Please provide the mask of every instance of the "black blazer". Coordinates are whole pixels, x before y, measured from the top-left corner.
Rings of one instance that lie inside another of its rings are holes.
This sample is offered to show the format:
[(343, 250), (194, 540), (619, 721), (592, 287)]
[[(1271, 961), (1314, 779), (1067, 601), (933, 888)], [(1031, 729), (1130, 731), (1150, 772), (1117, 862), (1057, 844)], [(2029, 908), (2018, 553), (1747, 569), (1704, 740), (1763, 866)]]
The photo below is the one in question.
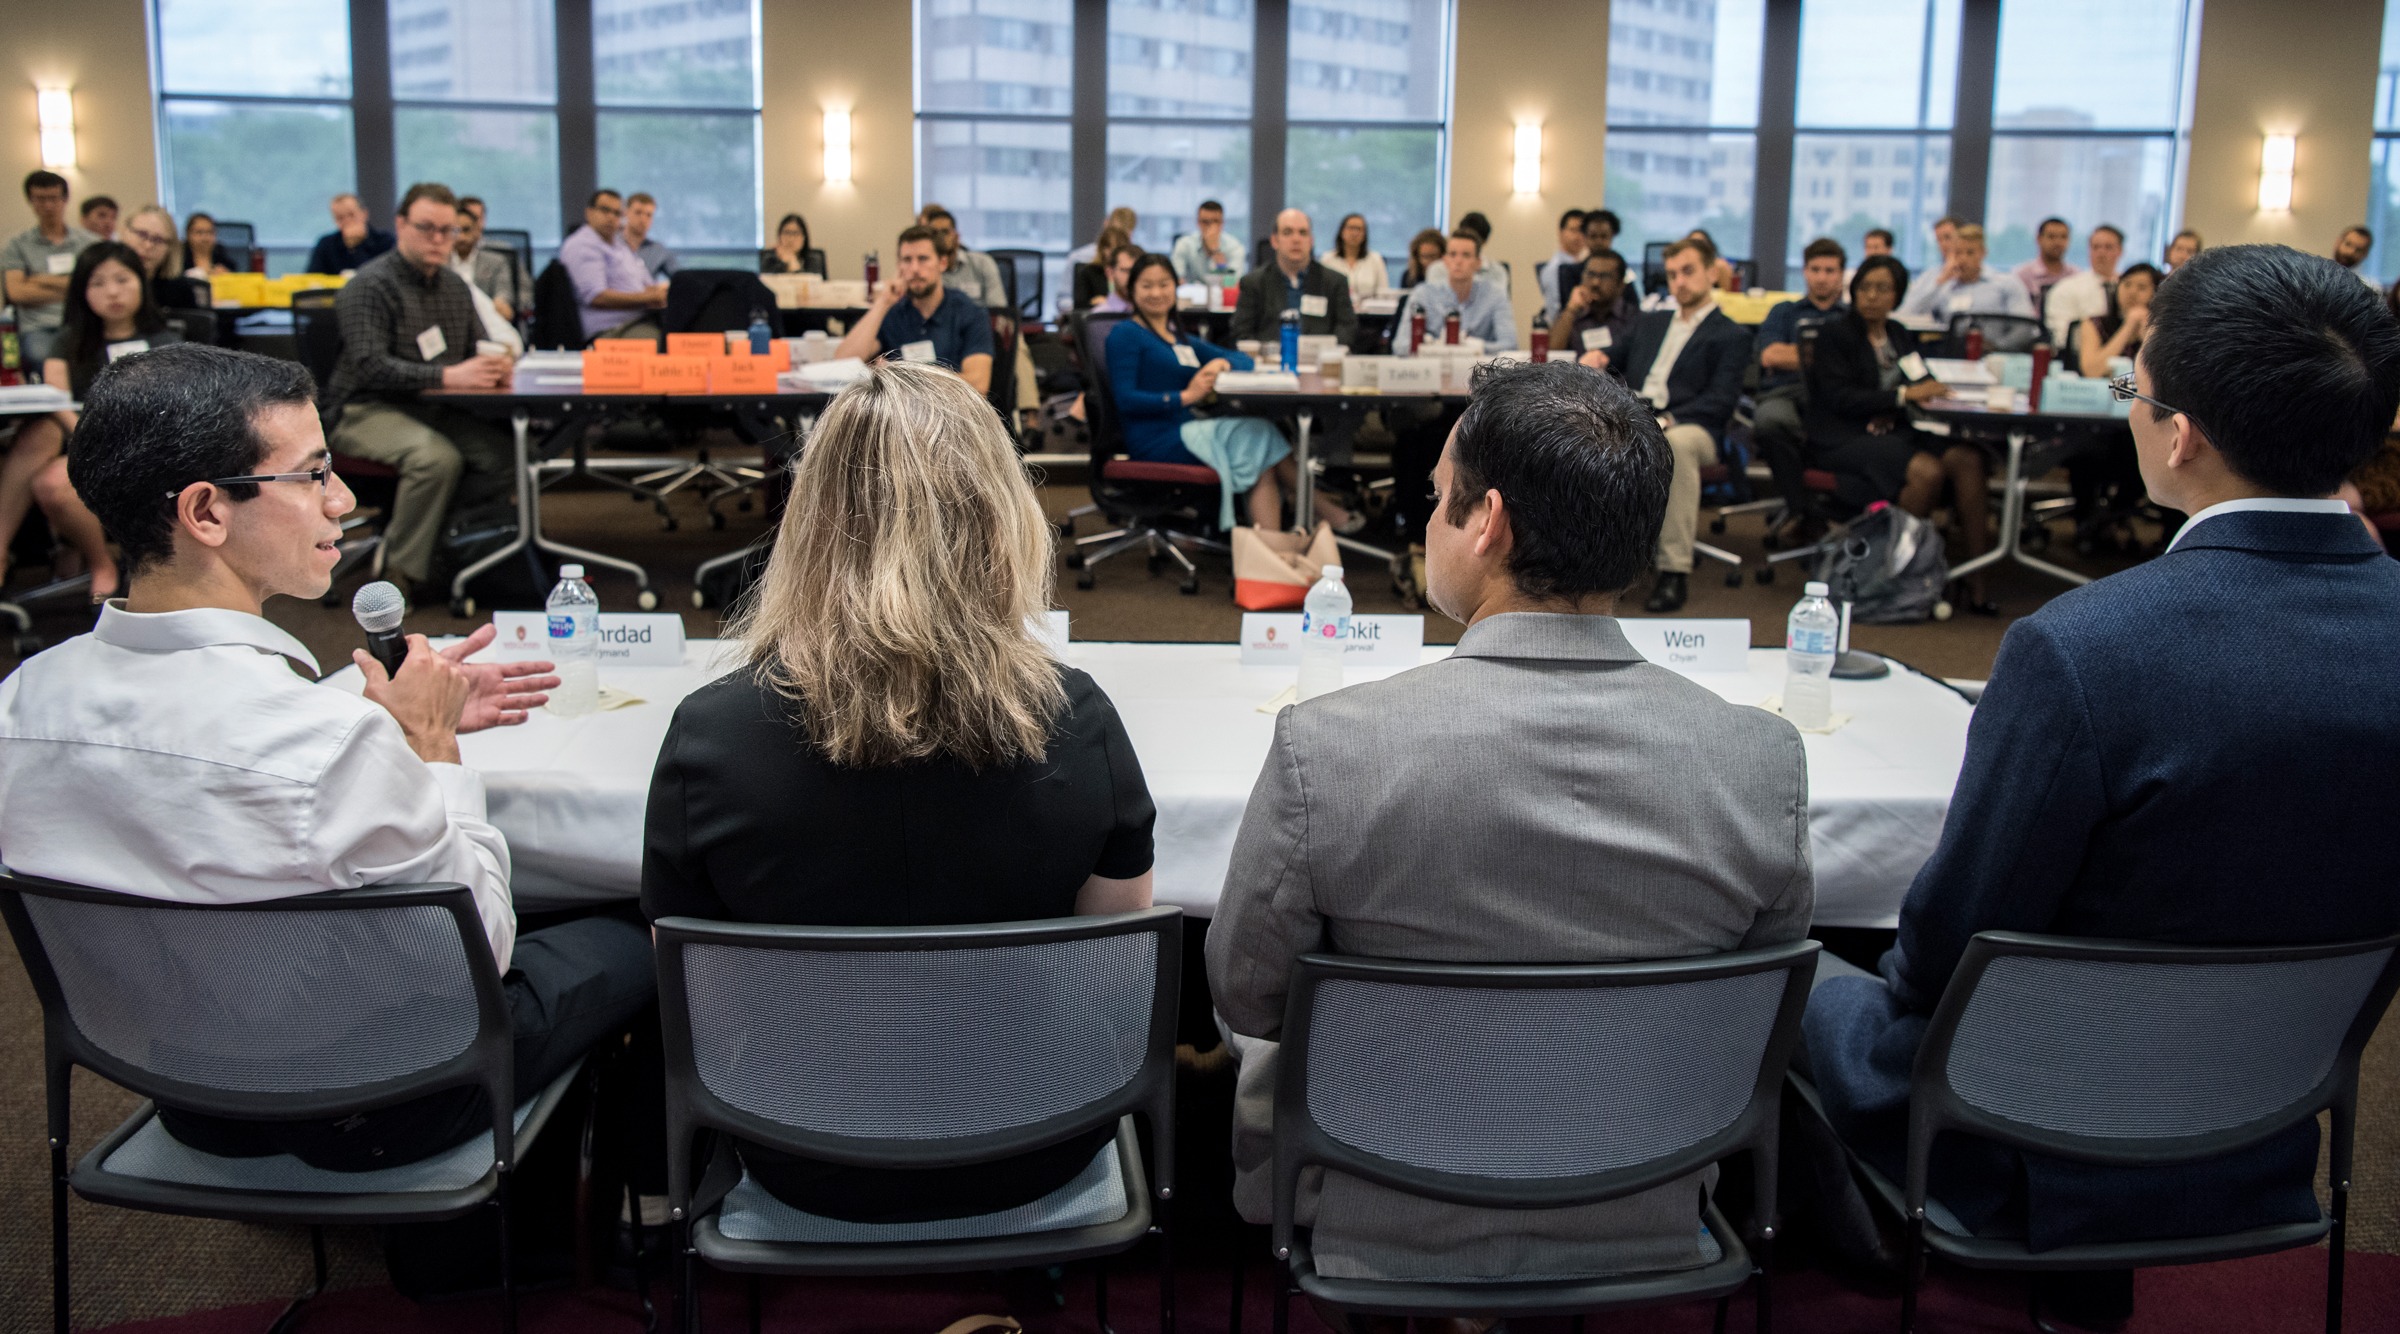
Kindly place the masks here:
[[(1713, 307), (1692, 333), (1667, 375), (1668, 403), (1663, 411), (1680, 422), (1701, 426), (1720, 442), (1737, 407), (1752, 351), (1752, 332)], [(1622, 362), (1625, 383), (1638, 394), (1654, 365), (1676, 313), (1672, 311), (1645, 312), (1634, 324), (1629, 352)]]
[[(1863, 318), (1853, 310), (1820, 324), (1806, 375), (1808, 432), (1811, 438), (1856, 434), (1877, 418), (1899, 416), (1903, 412), (1893, 391), (1882, 386), (1881, 371)], [(1902, 339), (1903, 352), (1913, 346), (1913, 337), (1893, 323), (1894, 336)]]
[[(1244, 276), (1238, 284), (1237, 302), (1232, 324), (1232, 339), (1278, 340), (1282, 313), (1287, 307), (1288, 285), (1279, 266), (1272, 261)], [(1312, 336), (1331, 334), (1346, 348), (1354, 342), (1358, 325), (1346, 277), (1313, 259), (1302, 276), (1301, 290), (1304, 296), (1324, 296), (1327, 312), (1322, 316), (1301, 315), (1301, 333)]]

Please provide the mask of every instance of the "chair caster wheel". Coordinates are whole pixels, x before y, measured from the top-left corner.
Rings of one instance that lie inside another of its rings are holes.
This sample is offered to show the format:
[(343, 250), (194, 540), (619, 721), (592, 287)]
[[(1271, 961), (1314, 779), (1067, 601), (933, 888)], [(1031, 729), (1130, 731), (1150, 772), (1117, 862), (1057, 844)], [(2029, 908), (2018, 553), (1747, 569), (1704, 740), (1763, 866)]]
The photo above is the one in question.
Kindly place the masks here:
[(1085, 556), (1080, 550), (1070, 550), (1063, 557), (1064, 562), (1068, 569), (1079, 570), (1085, 568)]
[(1077, 588), (1081, 590), (1092, 590), (1096, 585), (1096, 577), (1090, 570), (1084, 570), (1078, 573), (1075, 582)]
[(1776, 532), (1770, 530), (1761, 537), (1761, 545), (1763, 549), (1771, 552), (1780, 549), (1782, 545), (1781, 539)]
[(674, 517), (668, 516), (661, 519), (660, 524), (661, 530), (667, 532), (676, 532), (679, 527), (679, 521)]
[(1196, 596), (1199, 591), (1199, 581), (1195, 575), (1180, 582), (1178, 591), (1185, 596)]
[(1725, 577), (1724, 582), (1726, 587), (1738, 589), (1743, 585), (1743, 579), (1742, 570), (1738, 565), (1730, 568)]
[(449, 612), (452, 617), (458, 619), (467, 619), (473, 617), (475, 610), (475, 602), (473, 598), (453, 598), (449, 604)]
[(690, 595), (692, 603), (695, 608), (705, 609), (707, 605), (707, 598), (705, 592), (696, 586)]
[(659, 605), (659, 598), (654, 590), (643, 588), (637, 595), (637, 605), (644, 611), (654, 610)]
[(737, 511), (745, 513), (753, 512), (754, 504), (749, 498), (745, 497), (737, 502)]
[(1775, 577), (1775, 569), (1771, 566), (1765, 566), (1756, 571), (1755, 576), (1756, 583), (1763, 586), (1773, 584)]
[(1955, 611), (1950, 602), (1944, 600), (1936, 603), (1932, 609), (1932, 619), (1938, 622), (1950, 620)]
[(1163, 570), (1165, 563), (1164, 558), (1153, 553), (1145, 559), (1146, 572), (1155, 577)]
[(1060, 541), (1071, 543), (1075, 538), (1075, 526), (1072, 520), (1059, 522), (1055, 525)]
[(1722, 535), (1726, 530), (1726, 520), (1721, 516), (1711, 520), (1710, 529), (1712, 534)]
[(709, 515), (710, 528), (715, 531), (723, 531), (727, 526), (727, 520), (724, 514), (712, 511)]

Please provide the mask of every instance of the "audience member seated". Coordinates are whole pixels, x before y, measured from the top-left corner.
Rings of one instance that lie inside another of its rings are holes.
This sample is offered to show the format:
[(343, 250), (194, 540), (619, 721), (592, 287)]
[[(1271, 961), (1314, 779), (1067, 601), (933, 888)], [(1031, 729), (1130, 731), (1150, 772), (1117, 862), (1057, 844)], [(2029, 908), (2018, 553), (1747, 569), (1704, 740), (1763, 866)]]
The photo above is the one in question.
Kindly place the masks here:
[[(1441, 267), (1428, 270), (1426, 276), (1409, 292), (1395, 323), (1403, 342), (1417, 312), (1425, 315), (1428, 342), (1443, 341), (1448, 317), (1455, 312), (1460, 317), (1461, 337), (1482, 339), (1486, 353), (1516, 348), (1515, 318), (1505, 287), (1492, 274), (1481, 258), (1482, 241), (1476, 232), (1462, 226), (1447, 239)], [(1434, 457), (1428, 453), (1425, 465), (1429, 471)]]
[(0, 249), (0, 283), (7, 303), (15, 308), (22, 366), (36, 367), (48, 358), (64, 317), (66, 289), (77, 256), (98, 238), (65, 220), (69, 188), (64, 178), (43, 169), (26, 176), (23, 191), (35, 218), (35, 225), (11, 237)]
[(1108, 285), (1107, 295), (1091, 309), (1097, 312), (1123, 314), (1133, 310), (1130, 294), (1130, 285), (1133, 267), (1143, 253), (1137, 245), (1127, 243), (1118, 246), (1110, 256), (1107, 267)]
[[(656, 764), (646, 824), (641, 907), (648, 916), (840, 926), (941, 926), (1049, 919), (1140, 910), (1151, 905), (1154, 808), (1132, 745), (1109, 699), (1084, 671), (1061, 664), (1029, 628), (1048, 606), (1054, 532), (997, 416), (954, 376), (912, 363), (885, 363), (837, 398), (810, 434), (760, 587), (728, 633), (742, 645), (744, 664), (679, 703)], [(787, 1204), (821, 1215), (871, 1223), (912, 1222), (1008, 1210), (1054, 1192), (1086, 1168), (1113, 1132), (1108, 1127), (998, 1163), (913, 1170), (861, 1169), (742, 1145), (749, 1175)]]
[[(2063, 594), (2009, 628), (1972, 721), (1962, 770), (1940, 841), (1901, 905), (1897, 943), (1873, 977), (1825, 956), (1804, 1022), (1806, 1065), (1843, 1139), (1895, 1176), (1901, 1172), (1910, 1075), (1926, 1025), (1972, 936), (1988, 929), (2199, 945), (2336, 943), (2400, 931), (2384, 829), (2400, 799), (2400, 674), (2400, 572), (2331, 492), (2378, 448), (2400, 402), (2400, 326), (2339, 266), (2280, 247), (2236, 246), (2203, 251), (2157, 292), (2132, 379), (2131, 427), (2150, 494), (2191, 515), (2164, 556)], [(2008, 1230), (2037, 1251), (2075, 1243), (2183, 1236), (2317, 1220), (2318, 1127), (2312, 1119), (2253, 1148), (2202, 1161), (2137, 1168), (2087, 1166), (1963, 1137), (1935, 1146), (1931, 1192), (1973, 1232)], [(2130, 1316), (2133, 1276), (2120, 1270), (2109, 1294), (2084, 1293), (2087, 1311), (2056, 1313), (2090, 1326)]]
[(893, 275), (872, 294), (870, 305), (839, 343), (836, 357), (869, 359), (896, 352), (901, 360), (939, 364), (953, 369), (980, 395), (989, 391), (995, 345), (986, 308), (963, 293), (943, 287), (942, 263), (935, 234), (923, 226), (912, 226), (899, 234)]
[(452, 406), (423, 401), (424, 390), (501, 389), (512, 383), (512, 361), (505, 355), (481, 356), (476, 345), (487, 336), (471, 287), (447, 264), (456, 228), (455, 196), (439, 183), (411, 185), (400, 203), (398, 247), (361, 268), (338, 293), (335, 309), (343, 341), (339, 363), (323, 395), (331, 442), (340, 452), (389, 465), (400, 473), (395, 501), (383, 527), (383, 575), (410, 593), (430, 576), (437, 542), (454, 503), (470, 505), (506, 496), (513, 490), (513, 447), (507, 427)]
[(147, 205), (121, 223), (122, 240), (140, 256), (143, 273), (150, 287), (153, 303), (163, 308), (207, 308), (214, 303), (208, 285), (184, 277), (174, 269), (177, 234), (172, 216), (157, 205)]
[(1654, 613), (1673, 612), (1684, 605), (1693, 561), (1703, 470), (1719, 462), (1719, 444), (1737, 406), (1752, 347), (1752, 333), (1717, 310), (1709, 277), (1715, 257), (1704, 241), (1686, 237), (1667, 246), (1663, 262), (1675, 310), (1643, 312), (1621, 359), (1610, 352), (1584, 353), (1581, 362), (1598, 370), (1621, 364), (1623, 381), (1652, 405), (1673, 455), (1673, 482), (1657, 544), (1657, 579), (1645, 606)]
[(1707, 246), (1711, 257), (1709, 273), (1712, 287), (1719, 291), (1738, 292), (1743, 290), (1738, 274), (1729, 261), (1723, 258), (1711, 234), (1705, 230), (1696, 228), (1688, 234), (1689, 239), (1700, 241)]
[[(2128, 430), (2101, 434), (2091, 446), (2074, 454), (2065, 461), (2075, 506), (2077, 551), (2086, 555), (2098, 550), (2104, 539), (2124, 550), (2141, 548), (2128, 522), (2146, 500), (2137, 452)], [(2134, 264), (2119, 275), (2111, 295), (2110, 309), (2100, 316), (2076, 322), (2071, 335), (2072, 368), (2089, 378), (2113, 378), (2112, 358), (2136, 358), (2149, 318), (2149, 306), (2160, 280), (2159, 271), (2149, 264)]]
[(642, 191), (627, 196), (622, 230), (626, 246), (633, 252), (653, 279), (662, 280), (669, 279), (680, 270), (680, 259), (672, 249), (649, 237), (656, 216), (657, 204), (653, 196)]
[(2057, 282), (2082, 271), (2064, 259), (2071, 237), (2071, 229), (2065, 220), (2053, 216), (2040, 223), (2036, 233), (2037, 255), (2012, 270), (2014, 277), (2024, 285), (2037, 310), (2042, 306), (2045, 295)]
[(1093, 260), (1074, 265), (1072, 295), (1075, 309), (1089, 310), (1102, 308), (1114, 294), (1111, 274), (1117, 255), (1129, 249), (1139, 255), (1141, 249), (1130, 239), (1130, 232), (1111, 226), (1103, 229), (1093, 248)]
[(1427, 228), (1417, 233), (1410, 241), (1407, 264), (1400, 286), (1404, 293), (1412, 291), (1420, 284), (1437, 277), (1446, 252), (1446, 238), (1439, 229)]
[(939, 204), (929, 204), (919, 213), (919, 223), (934, 232), (945, 257), (944, 285), (961, 292), (988, 309), (1007, 310), (1012, 308), (1007, 287), (995, 257), (966, 247), (959, 237), (955, 217)]
[(2353, 274), (2369, 288), (2380, 293), (2384, 287), (2364, 264), (2374, 247), (2374, 234), (2364, 225), (2356, 225), (2345, 230), (2337, 241), (2331, 256), (2336, 263)]
[(1573, 268), (1577, 273), (1591, 251), (1583, 226), (1585, 210), (1569, 209), (1561, 215), (1558, 224), (1558, 247), (1554, 254), (1540, 263), (1536, 271), (1542, 299), (1542, 309), (1546, 321), (1556, 322), (1575, 283), (1566, 280), (1566, 272)]
[[(1282, 494), (1296, 484), (1297, 475), (1289, 459), (1290, 445), (1269, 421), (1250, 416), (1195, 417), (1191, 409), (1211, 395), (1220, 372), (1254, 369), (1252, 357), (1179, 332), (1174, 321), (1176, 277), (1170, 258), (1151, 252), (1136, 259), (1131, 282), (1136, 313), (1109, 332), (1105, 349), (1110, 388), (1129, 457), (1144, 461), (1204, 464), (1221, 477), (1219, 527), (1229, 531), (1235, 524), (1234, 497), (1246, 494), (1251, 525), (1263, 529), (1282, 529)], [(1313, 495), (1317, 516), (1349, 532), (1363, 524), (1320, 489)]]
[(1756, 332), (1760, 376), (1754, 393), (1753, 440), (1773, 473), (1779, 493), (1788, 498), (1803, 498), (1807, 431), (1804, 425), (1807, 397), (1805, 348), (1822, 326), (1846, 313), (1842, 281), (1848, 258), (1839, 242), (1820, 237), (1804, 247), (1804, 294), (1801, 300), (1781, 302), (1770, 310)]
[[(1468, 627), (1449, 659), (1283, 709), (1238, 835), (1206, 949), (1210, 990), (1240, 1060), (1233, 1146), (1236, 1208), (1253, 1223), (1266, 1222), (1277, 1051), (1293, 961), (1308, 952), (1454, 962), (1571, 963), (1685, 958), (1793, 941), (1806, 934), (1813, 905), (1804, 750), (1792, 725), (1645, 662), (1614, 620), (1617, 604), (1643, 572), (1671, 489), (1672, 457), (1647, 407), (1615, 381), (1570, 364), (1497, 364), (1478, 370), (1472, 400), (1436, 466), (1437, 505), (1426, 557), (1429, 601)], [(1713, 1167), (1614, 1202), (1562, 1209), (1482, 1209), (1405, 1194), (1331, 1172), (1303, 1182), (1297, 1220), (1312, 1227), (1316, 1270), (1330, 1278), (1500, 1280), (1693, 1267), (1703, 1262), (1697, 1223)], [(1659, 796), (1660, 775), (1673, 772), (1673, 798)]]
[(2084, 377), (2111, 378), (2111, 359), (2135, 357), (2148, 324), (2150, 303), (2157, 290), (2161, 272), (2147, 263), (2136, 263), (2119, 275), (2113, 293), (2112, 309), (2106, 314), (2080, 322), (2076, 340), (2078, 370)]
[(369, 261), (391, 250), (395, 244), (395, 234), (372, 227), (364, 205), (356, 194), (344, 193), (335, 196), (330, 203), (330, 212), (336, 230), (318, 238), (312, 250), (306, 271), (321, 274), (340, 274), (355, 271)]
[[(491, 299), (504, 318), (512, 321), (530, 310), (532, 289), (531, 256), (510, 245), (491, 240), (486, 233), (487, 221), (485, 201), (473, 196), (461, 196), (458, 203), (461, 254), (468, 260), (475, 273), (481, 274), (494, 285), (486, 287), (482, 281), (470, 276), (470, 282)], [(506, 262), (487, 264), (481, 257), (488, 254)], [(472, 227), (472, 244), (469, 238), (469, 223)]]
[(1904, 300), (1901, 314), (1945, 323), (1958, 314), (1993, 314), (2034, 318), (2036, 308), (2023, 283), (2013, 276), (1994, 271), (1984, 266), (1986, 247), (1982, 226), (1968, 222), (1955, 228), (1946, 263), (1931, 279), (1913, 286)]
[(1630, 288), (1625, 257), (1614, 249), (1602, 248), (1591, 252), (1582, 265), (1580, 281), (1568, 294), (1559, 322), (1553, 328), (1551, 346), (1574, 354), (1628, 347), (1633, 325), (1641, 313), (1638, 302)]
[(1617, 237), (1622, 231), (1621, 219), (1612, 211), (1604, 209), (1586, 210), (1584, 226), (1587, 249), (1594, 252), (1613, 248)]
[(1196, 212), (1197, 231), (1175, 238), (1170, 255), (1179, 282), (1219, 286), (1229, 285), (1249, 268), (1246, 241), (1224, 229), (1224, 209), (1217, 200), (1202, 201)]
[[(1806, 464), (1834, 473), (1837, 498), (1853, 511), (1888, 500), (1920, 518), (1930, 516), (1948, 483), (1961, 529), (1964, 559), (1980, 555), (1988, 548), (1988, 463), (1980, 447), (1919, 432), (1913, 427), (1907, 407), (1941, 395), (1944, 386), (1929, 375), (1911, 382), (1900, 364), (1915, 342), (1889, 319), (1909, 288), (1909, 273), (1895, 257), (1881, 254), (1863, 259), (1852, 280), (1850, 308), (1819, 328), (1806, 376)], [(1979, 572), (1966, 580), (1965, 609), (1984, 615), (1997, 615)]]
[(197, 211), (187, 216), (184, 229), (184, 238), (178, 249), (176, 269), (185, 276), (201, 280), (235, 271), (234, 258), (216, 239), (215, 221), (210, 214)]
[(1897, 237), (1888, 229), (1879, 227), (1871, 229), (1864, 234), (1861, 245), (1862, 258), (1878, 255), (1892, 255)]
[(1384, 258), (1371, 248), (1367, 221), (1362, 214), (1352, 213), (1344, 216), (1337, 229), (1334, 247), (1319, 256), (1320, 262), (1346, 279), (1354, 301), (1385, 295), (1391, 287)]
[(1234, 339), (1279, 340), (1282, 317), (1287, 310), (1298, 310), (1302, 336), (1330, 335), (1346, 348), (1356, 339), (1357, 325), (1347, 278), (1314, 258), (1312, 221), (1302, 209), (1285, 209), (1276, 216), (1271, 261), (1242, 278), (1231, 329)]
[(811, 243), (808, 225), (802, 215), (795, 212), (784, 215), (777, 224), (774, 247), (759, 252), (759, 271), (767, 274), (812, 272), (821, 277), (825, 277), (821, 260), (813, 259), (809, 254)]
[[(1487, 216), (1477, 210), (1461, 216), (1453, 235), (1458, 231), (1465, 231), (1473, 235), (1480, 255), (1485, 255), (1489, 248), (1492, 226)], [(1501, 261), (1486, 257), (1481, 260), (1479, 272), (1483, 279), (1497, 288), (1503, 297), (1509, 295), (1511, 290), (1511, 273)]]
[[(1119, 206), (1110, 210), (1103, 222), (1102, 234), (1113, 228), (1129, 239), (1137, 231), (1138, 215), (1134, 209), (1124, 206)], [(1098, 263), (1098, 241), (1079, 245), (1068, 253), (1069, 265)]]
[(587, 340), (603, 337), (657, 341), (664, 333), (659, 317), (651, 313), (665, 308), (670, 283), (654, 279), (621, 238), (624, 203), (616, 190), (600, 189), (587, 202), (584, 225), (566, 237), (556, 257), (574, 283), (583, 332)]
[(2111, 308), (2118, 265), (2122, 258), (2123, 235), (2115, 226), (2104, 224), (2092, 229), (2087, 238), (2088, 269), (2063, 279), (2050, 289), (2042, 314), (2054, 348), (2070, 348), (2069, 332), (2076, 322), (2105, 316)]
[(2161, 267), (2162, 273), (2170, 273), (2188, 261), (2205, 247), (2201, 234), (2195, 230), (2186, 229), (2177, 233), (2171, 241)]
[(80, 205), (78, 212), (82, 228), (100, 240), (121, 240), (117, 233), (120, 219), (120, 209), (116, 200), (106, 195), (94, 195)]
[[(165, 325), (140, 274), (140, 256), (124, 244), (98, 241), (80, 254), (69, 282), (64, 326), (43, 366), (43, 381), (81, 400), (101, 368), (119, 358), (182, 340)], [(91, 579), (90, 598), (95, 605), (117, 594), (120, 575), (98, 520), (79, 500), (69, 480), (64, 444), (73, 435), (79, 414), (64, 412), (23, 422), (0, 474), (0, 554), (8, 550), (25, 511), (29, 478), (31, 500), (42, 508), (55, 534), (73, 548)]]
[[(308, 373), (296, 363), (206, 346), (180, 345), (122, 358), (93, 379), (70, 465), (73, 484), (125, 555), (128, 595), (102, 609), (96, 629), (26, 661), (0, 685), (0, 836), (12, 870), (155, 899), (216, 904), (272, 900), (370, 884), (462, 883), (472, 891), (510, 1014), (517, 1090), (528, 1097), (637, 1017), (654, 995), (649, 940), (634, 917), (597, 915), (519, 935), (510, 897), (508, 847), (486, 818), (483, 779), (460, 764), (457, 734), (522, 721), (558, 682), (549, 663), (467, 664), (493, 637), (488, 626), (439, 653), (414, 634), (396, 678), (361, 649), (362, 692), (310, 683), (320, 667), (302, 643), (263, 617), (263, 603), (279, 595), (314, 601), (327, 591), (352, 493), (330, 468)], [(163, 1128), (194, 1149), (241, 1158), (285, 1151), (326, 1170), (388, 1169), (490, 1131), (479, 1093), (458, 1089), (338, 1120), (247, 1121), (160, 1107)]]

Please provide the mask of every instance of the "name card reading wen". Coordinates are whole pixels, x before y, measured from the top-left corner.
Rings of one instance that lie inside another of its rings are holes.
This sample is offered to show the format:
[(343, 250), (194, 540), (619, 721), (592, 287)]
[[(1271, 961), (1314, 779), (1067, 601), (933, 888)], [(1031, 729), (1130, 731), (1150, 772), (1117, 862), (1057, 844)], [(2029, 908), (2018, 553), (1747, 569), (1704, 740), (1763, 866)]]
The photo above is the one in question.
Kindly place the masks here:
[[(598, 662), (608, 666), (681, 666), (686, 641), (681, 617), (664, 613), (601, 614), (598, 618)], [(550, 655), (545, 612), (497, 611), (492, 616), (497, 632), (492, 651), (501, 659), (548, 659)]]
[[(1353, 615), (1344, 642), (1344, 666), (1382, 666), (1413, 667), (1419, 664), (1424, 641), (1424, 617), (1420, 615)], [(1302, 616), (1294, 613), (1245, 613), (1242, 618), (1240, 663), (1244, 666), (1298, 666)]]
[(1751, 642), (1751, 621), (1745, 619), (1653, 618), (1620, 618), (1619, 624), (1629, 641), (1648, 661), (1686, 675), (1698, 673), (1742, 673), (1748, 670), (1747, 656)]

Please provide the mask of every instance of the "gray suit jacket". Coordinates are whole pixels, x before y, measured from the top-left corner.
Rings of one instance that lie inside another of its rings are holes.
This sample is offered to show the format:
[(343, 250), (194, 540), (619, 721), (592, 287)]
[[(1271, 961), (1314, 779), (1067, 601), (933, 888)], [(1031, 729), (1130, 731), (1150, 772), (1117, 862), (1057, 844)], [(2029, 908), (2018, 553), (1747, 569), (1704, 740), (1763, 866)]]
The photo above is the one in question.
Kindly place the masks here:
[[(1309, 951), (1436, 961), (1551, 963), (1690, 957), (1793, 940), (1806, 934), (1813, 904), (1804, 752), (1797, 731), (1772, 713), (1737, 705), (1639, 656), (1612, 617), (1506, 613), (1471, 626), (1450, 659), (1284, 710), (1241, 828), (1206, 950), (1212, 994), (1242, 1058), (1234, 1137), (1237, 1207), (1255, 1223), (1269, 1219), (1273, 1069), (1292, 960)], [(1488, 1211), (1421, 1199), (1328, 1173), (1319, 1199), (1303, 1191), (1301, 1222), (1314, 1215), (1316, 1261), (1327, 1275), (1423, 1279), (1588, 1274), (1695, 1266), (1703, 1260), (1696, 1223), (1704, 1173), (1622, 1200), (1564, 1210)]]

